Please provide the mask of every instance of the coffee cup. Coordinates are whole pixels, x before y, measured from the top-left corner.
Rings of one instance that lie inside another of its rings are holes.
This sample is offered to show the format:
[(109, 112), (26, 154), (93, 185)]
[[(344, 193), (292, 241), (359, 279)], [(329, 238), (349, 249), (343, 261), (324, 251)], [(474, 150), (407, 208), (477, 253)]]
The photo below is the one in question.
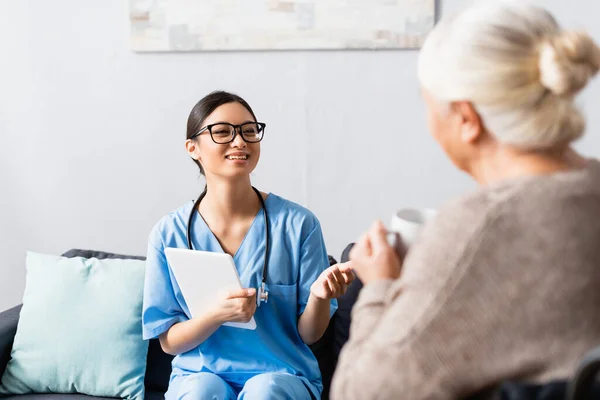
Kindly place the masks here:
[(406, 208), (398, 210), (393, 216), (388, 234), (388, 242), (393, 247), (401, 254), (405, 253), (408, 248), (416, 241), (424, 225), (433, 218), (437, 214), (437, 210), (426, 208), (422, 209), (412, 208)]

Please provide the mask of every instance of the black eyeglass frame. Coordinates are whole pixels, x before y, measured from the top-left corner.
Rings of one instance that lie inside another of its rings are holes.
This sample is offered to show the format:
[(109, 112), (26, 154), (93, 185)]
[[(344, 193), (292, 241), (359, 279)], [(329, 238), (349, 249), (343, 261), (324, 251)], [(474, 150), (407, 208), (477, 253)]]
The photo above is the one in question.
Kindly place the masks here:
[[(257, 143), (261, 142), (264, 137), (264, 132), (266, 127), (266, 123), (258, 122), (245, 122), (241, 124), (235, 125), (230, 123), (224, 122), (218, 122), (220, 123), (209, 124), (202, 128), (189, 139), (194, 139), (204, 132), (208, 130), (210, 136), (214, 143), (219, 144), (228, 144), (234, 141), (236, 136), (239, 134), (238, 129), (243, 140), (247, 143)], [(213, 135), (212, 128), (218, 125), (227, 125), (233, 127), (233, 133), (230, 140), (226, 142), (218, 142), (214, 139)], [(255, 141), (251, 141), (247, 140), (243, 134), (241, 134), (243, 127), (250, 124), (258, 126), (261, 134), (259, 140)]]

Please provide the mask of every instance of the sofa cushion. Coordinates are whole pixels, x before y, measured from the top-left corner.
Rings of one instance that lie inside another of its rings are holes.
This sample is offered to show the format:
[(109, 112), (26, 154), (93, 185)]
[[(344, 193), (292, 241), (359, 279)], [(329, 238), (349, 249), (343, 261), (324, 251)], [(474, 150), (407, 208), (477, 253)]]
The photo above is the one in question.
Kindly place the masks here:
[(151, 391), (146, 393), (145, 400), (164, 400), (164, 393), (160, 392)]
[(10, 359), (10, 355), (15, 334), (16, 334), (20, 311), (22, 307), (20, 305), (0, 313), (0, 378), (3, 373)]
[(169, 384), (169, 381), (172, 368), (171, 363), (174, 357), (171, 355), (164, 353), (158, 339), (151, 339), (149, 343), (146, 374), (145, 381), (146, 389), (155, 391), (166, 392)]
[(141, 337), (141, 309), (145, 263), (137, 260), (105, 260), (63, 257), (29, 252), (27, 256), (27, 272), (25, 294), (10, 360), (2, 379), (0, 394), (54, 393), (84, 393), (89, 395), (143, 399), (145, 366), (148, 345)]

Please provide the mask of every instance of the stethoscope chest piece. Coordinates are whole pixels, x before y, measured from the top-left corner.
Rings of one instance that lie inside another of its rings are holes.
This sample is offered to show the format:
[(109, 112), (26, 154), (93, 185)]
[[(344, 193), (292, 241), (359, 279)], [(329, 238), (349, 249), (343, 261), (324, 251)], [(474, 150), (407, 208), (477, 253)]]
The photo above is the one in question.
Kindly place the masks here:
[(262, 283), (258, 289), (257, 294), (257, 307), (261, 307), (260, 306), (262, 302), (267, 303), (269, 297), (269, 293), (266, 289), (265, 284), (263, 281)]

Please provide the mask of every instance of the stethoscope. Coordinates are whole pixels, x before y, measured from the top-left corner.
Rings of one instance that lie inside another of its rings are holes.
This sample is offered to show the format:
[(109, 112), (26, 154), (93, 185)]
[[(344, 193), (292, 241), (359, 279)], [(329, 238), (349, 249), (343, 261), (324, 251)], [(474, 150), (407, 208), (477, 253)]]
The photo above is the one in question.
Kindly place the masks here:
[[(257, 291), (257, 306), (260, 306), (261, 302), (267, 302), (269, 294), (266, 288), (266, 280), (268, 268), (270, 233), (267, 209), (263, 198), (260, 192), (255, 187), (251, 187), (259, 198), (264, 215), (264, 220), (266, 236), (266, 244), (262, 276), (262, 282)], [(187, 229), (187, 237), (188, 249), (193, 250), (191, 229), (194, 216), (202, 199), (206, 196), (207, 191), (206, 187), (194, 204), (189, 215)]]

